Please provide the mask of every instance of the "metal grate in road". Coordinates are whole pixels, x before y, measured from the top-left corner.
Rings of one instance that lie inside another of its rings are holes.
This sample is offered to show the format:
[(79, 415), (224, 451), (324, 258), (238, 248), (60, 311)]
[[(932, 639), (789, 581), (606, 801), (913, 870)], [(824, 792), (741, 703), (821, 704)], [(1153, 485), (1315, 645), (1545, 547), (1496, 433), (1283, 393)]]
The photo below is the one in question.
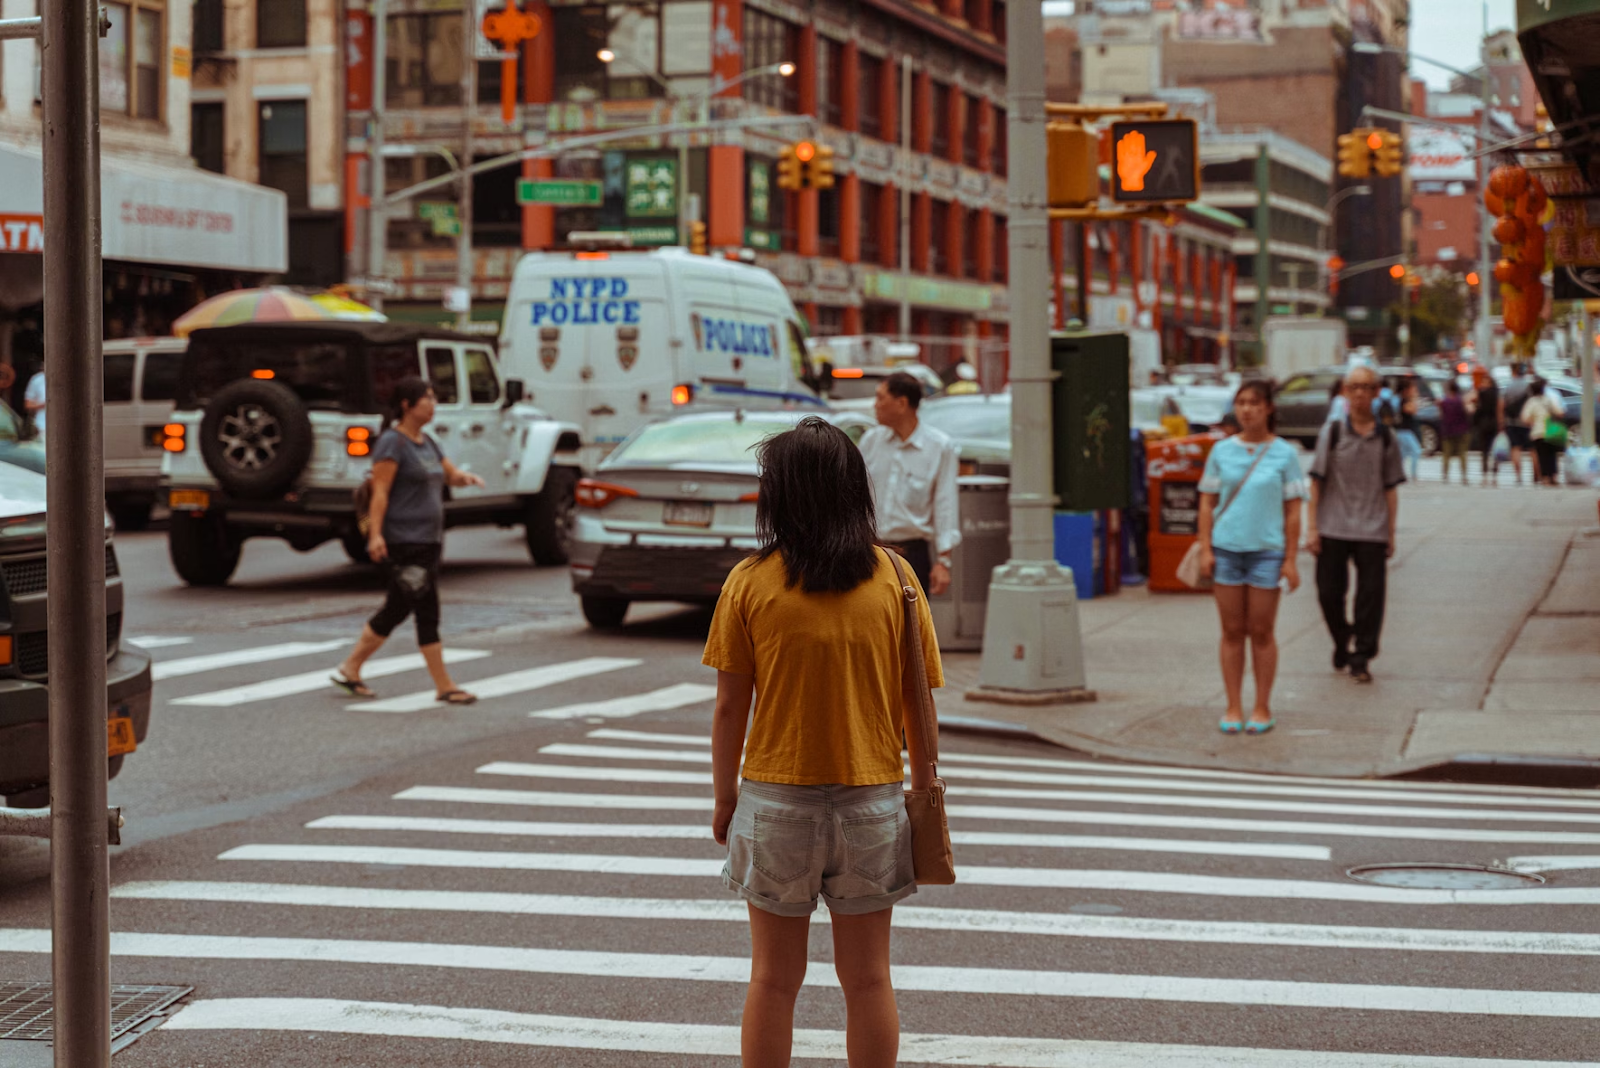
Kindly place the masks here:
[[(53, 1041), (52, 984), (0, 981), (0, 1040), (22, 1040)], [(112, 1041), (133, 1031), (190, 993), (193, 988), (184, 986), (120, 984), (112, 986)]]

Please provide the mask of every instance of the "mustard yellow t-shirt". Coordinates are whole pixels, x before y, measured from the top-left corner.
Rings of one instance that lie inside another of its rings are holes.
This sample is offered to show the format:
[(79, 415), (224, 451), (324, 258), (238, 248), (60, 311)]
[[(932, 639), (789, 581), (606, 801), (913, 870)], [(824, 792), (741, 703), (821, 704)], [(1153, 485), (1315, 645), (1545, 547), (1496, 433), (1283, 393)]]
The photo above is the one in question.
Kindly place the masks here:
[[(903, 712), (902, 665), (905, 621), (901, 586), (885, 550), (879, 550), (879, 565), (872, 578), (849, 592), (805, 593), (798, 584), (789, 589), (781, 554), (737, 564), (722, 587), (702, 662), (721, 671), (755, 676), (755, 707), (745, 749), (744, 778), (773, 783), (871, 785), (902, 781), (901, 738)], [(937, 640), (925, 597), (917, 599), (930, 685), (943, 686)]]

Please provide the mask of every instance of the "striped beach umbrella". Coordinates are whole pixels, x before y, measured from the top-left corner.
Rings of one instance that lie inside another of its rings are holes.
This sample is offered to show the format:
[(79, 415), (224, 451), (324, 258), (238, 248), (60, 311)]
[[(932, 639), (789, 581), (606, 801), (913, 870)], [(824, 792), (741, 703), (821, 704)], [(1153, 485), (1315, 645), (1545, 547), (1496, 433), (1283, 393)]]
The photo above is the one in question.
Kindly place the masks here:
[(346, 320), (351, 321), (385, 321), (385, 315), (352, 299), (332, 292), (304, 293), (280, 285), (258, 288), (235, 290), (220, 294), (203, 302), (176, 320), (173, 325), (174, 336), (185, 337), (196, 329), (259, 322)]

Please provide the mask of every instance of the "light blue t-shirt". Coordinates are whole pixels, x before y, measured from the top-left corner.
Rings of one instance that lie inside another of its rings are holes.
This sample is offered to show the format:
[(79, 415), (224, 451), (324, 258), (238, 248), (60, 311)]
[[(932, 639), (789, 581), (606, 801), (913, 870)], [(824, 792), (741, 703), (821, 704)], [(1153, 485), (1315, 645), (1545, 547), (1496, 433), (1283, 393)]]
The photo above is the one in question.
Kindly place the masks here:
[[(1307, 489), (1296, 449), (1281, 437), (1252, 445), (1231, 437), (1216, 444), (1210, 452), (1199, 488), (1201, 493), (1220, 495), (1215, 509), (1223, 513), (1213, 522), (1212, 547), (1235, 552), (1285, 551), (1284, 501), (1305, 498)], [(1262, 449), (1268, 450), (1256, 463), (1256, 458)], [(1253, 462), (1256, 468), (1245, 478)]]

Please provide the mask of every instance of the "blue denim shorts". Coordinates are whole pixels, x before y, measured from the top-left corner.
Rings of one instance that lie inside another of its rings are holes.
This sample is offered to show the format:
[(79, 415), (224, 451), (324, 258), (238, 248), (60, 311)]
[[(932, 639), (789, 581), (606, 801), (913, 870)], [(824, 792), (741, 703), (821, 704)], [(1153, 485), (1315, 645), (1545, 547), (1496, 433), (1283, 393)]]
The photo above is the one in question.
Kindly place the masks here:
[(1252, 587), (1267, 590), (1278, 589), (1287, 553), (1280, 550), (1265, 550), (1246, 552), (1239, 552), (1213, 547), (1215, 562), (1214, 585), (1235, 586), (1248, 585)]
[(902, 782), (864, 786), (775, 784), (745, 779), (728, 834), (728, 858), (722, 874), (725, 885), (756, 907), (780, 916), (807, 916), (816, 909), (819, 895), (835, 914), (863, 914), (887, 909), (916, 890), (910, 835)]

